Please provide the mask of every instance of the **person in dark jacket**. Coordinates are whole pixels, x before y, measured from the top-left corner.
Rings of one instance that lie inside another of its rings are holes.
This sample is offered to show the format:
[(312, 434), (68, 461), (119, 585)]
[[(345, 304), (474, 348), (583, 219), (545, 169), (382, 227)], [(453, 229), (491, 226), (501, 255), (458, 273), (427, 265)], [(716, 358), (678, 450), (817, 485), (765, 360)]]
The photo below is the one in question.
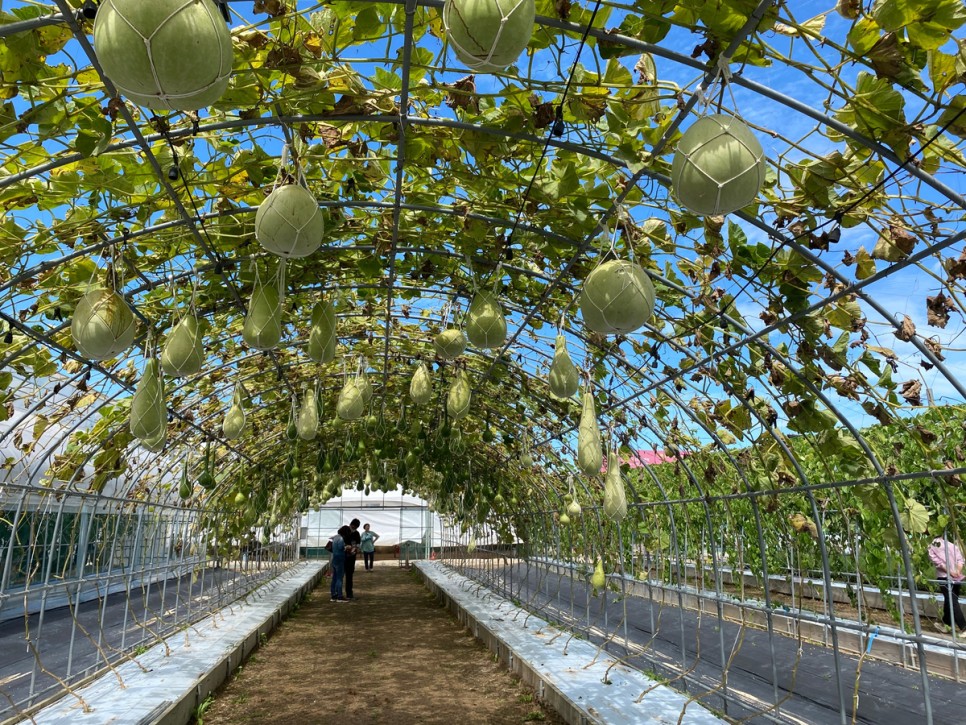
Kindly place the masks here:
[(356, 561), (356, 558), (361, 549), (361, 535), (358, 530), (361, 523), (359, 519), (353, 519), (350, 523), (348, 529), (348, 533), (344, 535), (346, 548), (345, 561), (345, 595), (347, 600), (351, 600), (354, 598), (353, 591), (353, 579)]
[(346, 550), (345, 537), (350, 534), (350, 529), (346, 526), (342, 526), (330, 541), (331, 545), (331, 555), (330, 564), (332, 572), (332, 578), (330, 588), (330, 601), (339, 602), (346, 601), (343, 595), (342, 590), (346, 559)]

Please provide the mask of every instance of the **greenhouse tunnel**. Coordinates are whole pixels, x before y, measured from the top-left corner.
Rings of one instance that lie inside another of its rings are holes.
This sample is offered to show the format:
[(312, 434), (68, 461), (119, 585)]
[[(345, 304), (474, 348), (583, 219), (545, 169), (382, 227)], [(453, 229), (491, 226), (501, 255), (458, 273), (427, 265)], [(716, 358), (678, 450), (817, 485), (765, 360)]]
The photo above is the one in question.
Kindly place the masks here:
[[(966, 327), (966, 9), (961, 0), (635, 0), (254, 0), (58, 0), (0, 4), (0, 724), (44, 721), (57, 707), (85, 705), (84, 689), (227, 609), (252, 601), (313, 565), (306, 522), (350, 494), (377, 507), (396, 494), (438, 517), (411, 552), (423, 577), (459, 579), (532, 617), (591, 647), (586, 664), (601, 654), (645, 679), (621, 722), (642, 722), (654, 687), (678, 696), (667, 722), (856, 723), (963, 723), (966, 624), (950, 608), (966, 526)], [(605, 674), (589, 705), (614, 696)]]

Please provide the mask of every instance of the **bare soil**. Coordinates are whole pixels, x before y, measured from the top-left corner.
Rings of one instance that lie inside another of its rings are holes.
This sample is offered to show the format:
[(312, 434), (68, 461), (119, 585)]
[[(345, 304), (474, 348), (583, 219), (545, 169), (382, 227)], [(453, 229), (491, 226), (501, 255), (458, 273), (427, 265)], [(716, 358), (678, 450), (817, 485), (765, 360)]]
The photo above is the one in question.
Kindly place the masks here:
[(355, 601), (344, 603), (329, 602), (329, 579), (324, 579), (302, 604), (248, 660), (233, 679), (220, 689), (199, 720), (204, 725), (300, 725), (313, 723), (412, 725), (419, 723), (499, 725), (532, 722), (563, 723), (557, 714), (537, 702), (531, 689), (508, 671), (419, 583), (416, 572), (398, 568), (394, 562), (378, 563), (372, 574), (364, 571), (360, 560), (355, 576)]

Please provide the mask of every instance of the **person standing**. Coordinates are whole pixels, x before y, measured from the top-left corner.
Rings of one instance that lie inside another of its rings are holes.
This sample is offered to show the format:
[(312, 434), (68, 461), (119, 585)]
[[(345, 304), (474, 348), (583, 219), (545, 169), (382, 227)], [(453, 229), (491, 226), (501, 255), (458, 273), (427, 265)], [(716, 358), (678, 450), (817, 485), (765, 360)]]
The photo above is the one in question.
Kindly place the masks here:
[(359, 519), (354, 519), (349, 523), (348, 531), (344, 536), (346, 548), (345, 559), (345, 596), (347, 600), (354, 600), (353, 587), (353, 579), (357, 555), (359, 553), (361, 545), (361, 536), (358, 530), (360, 525)]
[(365, 571), (372, 571), (374, 562), (374, 546), (376, 541), (380, 538), (378, 534), (370, 530), (370, 524), (366, 523), (363, 528), (365, 529), (361, 535), (361, 548), (364, 558)]
[(937, 628), (944, 632), (948, 632), (952, 628), (961, 631), (966, 630), (966, 618), (959, 604), (959, 597), (964, 576), (964, 557), (962, 552), (956, 544), (943, 538), (936, 537), (928, 549), (930, 559), (936, 568), (938, 581), (940, 589), (943, 593), (943, 602), (942, 625), (936, 623)]
[(330, 601), (339, 602), (344, 601), (342, 590), (346, 559), (346, 551), (345, 536), (350, 533), (349, 528), (343, 525), (332, 538), (326, 548), (331, 551), (330, 565), (332, 572), (332, 578), (330, 586)]

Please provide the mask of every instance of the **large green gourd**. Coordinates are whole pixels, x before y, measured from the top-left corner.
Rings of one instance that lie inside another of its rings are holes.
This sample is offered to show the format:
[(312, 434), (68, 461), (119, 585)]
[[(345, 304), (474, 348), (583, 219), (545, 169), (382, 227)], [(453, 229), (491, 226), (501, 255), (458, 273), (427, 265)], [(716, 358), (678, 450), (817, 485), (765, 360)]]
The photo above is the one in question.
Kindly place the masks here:
[(410, 386), (410, 395), (413, 401), (418, 405), (423, 405), (429, 402), (432, 397), (432, 378), (428, 368), (425, 363), (420, 363), (413, 375)]
[(599, 473), (603, 463), (603, 457), (600, 432), (597, 424), (594, 398), (589, 386), (584, 390), (582, 411), (578, 433), (578, 452), (577, 461), (579, 469), (588, 475), (594, 475)]
[(159, 110), (196, 110), (215, 103), (227, 88), (233, 64), (233, 48), (231, 36), (214, 2), (202, 0), (103, 0), (98, 8), (93, 30), (95, 52), (105, 74), (122, 93), (135, 103)]
[(136, 325), (133, 313), (121, 295), (114, 291), (101, 288), (89, 292), (82, 297), (76, 306), (71, 325), (71, 334), (76, 348), (81, 354), (90, 359), (99, 361), (115, 357), (127, 349), (134, 341)]
[(310, 441), (315, 439), (319, 428), (319, 417), (315, 387), (311, 386), (305, 391), (299, 412), (297, 424), (298, 435), (303, 440)]
[(579, 303), (583, 320), (586, 327), (601, 334), (626, 334), (639, 329), (651, 316), (654, 308), (655, 290), (649, 278), (642, 268), (633, 262), (622, 260), (610, 260), (594, 269), (583, 284), (579, 299)]
[(480, 291), (475, 295), (468, 312), (466, 326), (466, 334), (472, 344), (479, 348), (490, 349), (501, 346), (506, 339), (507, 331), (507, 325), (500, 301), (494, 293), (487, 291)]
[(737, 118), (720, 114), (714, 114), (699, 119), (684, 133), (678, 143), (672, 163), (671, 178), (674, 195), (681, 204), (697, 214), (721, 216), (738, 210), (754, 202), (765, 179), (766, 172), (763, 148), (749, 128)]
[(533, 32), (535, 17), (535, 0), (446, 0), (443, 9), (443, 21), (448, 41), (458, 58), (470, 68), (482, 72), (492, 72), (502, 70), (516, 61), (520, 54), (527, 46)]
[(350, 421), (359, 419), (363, 415), (365, 408), (365, 401), (363, 395), (355, 381), (347, 381), (338, 397), (336, 410), (338, 418), (342, 420)]
[(222, 425), (222, 431), (226, 438), (230, 440), (238, 439), (244, 431), (246, 424), (246, 416), (243, 406), (243, 400), (240, 386), (236, 384), (233, 394), (233, 402), (225, 416)]
[(463, 331), (455, 328), (450, 328), (438, 334), (434, 341), (434, 346), (439, 357), (445, 360), (452, 360), (458, 357), (464, 352), (467, 341)]
[(605, 475), (604, 498), (604, 515), (616, 522), (622, 521), (627, 516), (627, 507), (626, 496), (620, 471), (619, 460), (615, 450), (610, 450), (608, 457), (608, 467)]
[(468, 377), (464, 371), (459, 371), (456, 375), (450, 387), (447, 397), (447, 413), (452, 420), (457, 421), (465, 417), (469, 412), (471, 400), (471, 391)]
[(549, 383), (552, 394), (559, 398), (570, 398), (577, 392), (579, 385), (579, 375), (577, 369), (572, 362), (567, 350), (566, 336), (558, 334), (556, 338), (554, 356), (549, 373)]
[(326, 299), (317, 303), (313, 309), (311, 327), (307, 348), (308, 355), (315, 362), (323, 364), (333, 361), (335, 355), (337, 338), (336, 331), (336, 315), (334, 305)]
[(260, 279), (256, 277), (255, 285), (243, 329), (243, 339), (251, 347), (258, 350), (270, 350), (277, 346), (281, 338), (282, 331), (281, 326), (282, 308), (279, 290), (271, 284), (263, 284)]
[(207, 322), (189, 313), (177, 323), (168, 336), (161, 355), (161, 366), (164, 373), (172, 377), (183, 377), (197, 374), (201, 369), (204, 359), (203, 337), (207, 327)]
[(304, 187), (292, 184), (278, 187), (260, 204), (255, 217), (255, 237), (264, 249), (285, 258), (303, 258), (315, 252), (321, 244), (325, 229), (324, 216), (314, 196)]
[(164, 444), (160, 439), (164, 436), (167, 424), (167, 412), (164, 396), (163, 381), (158, 360), (152, 357), (146, 360), (142, 377), (138, 383), (131, 403), (130, 428), (132, 435), (140, 440)]

